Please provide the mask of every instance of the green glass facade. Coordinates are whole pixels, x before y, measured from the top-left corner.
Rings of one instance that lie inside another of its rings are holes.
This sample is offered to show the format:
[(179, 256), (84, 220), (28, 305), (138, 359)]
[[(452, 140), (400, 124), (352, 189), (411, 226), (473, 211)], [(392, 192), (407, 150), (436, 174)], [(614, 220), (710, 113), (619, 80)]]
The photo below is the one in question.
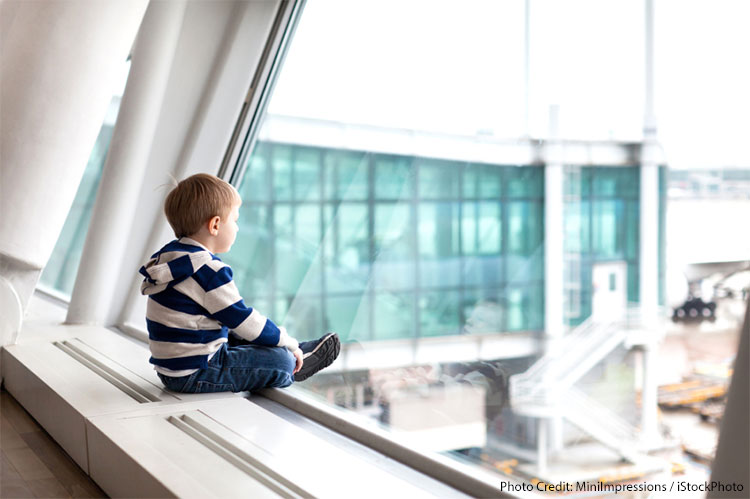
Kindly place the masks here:
[(658, 268), (659, 289), (658, 294), (659, 305), (663, 307), (666, 303), (666, 217), (667, 193), (669, 178), (669, 169), (665, 166), (659, 166), (659, 245)]
[(223, 258), (231, 264), (245, 301), (294, 331), (301, 338), (315, 337), (325, 330), (336, 330), (346, 339), (364, 341), (543, 329), (544, 320), (544, 175), (542, 167), (493, 165), (265, 142), (259, 142), (251, 156), (239, 191), (243, 198), (238, 239), (230, 253)]
[(592, 275), (594, 264), (602, 262), (625, 262), (627, 269), (627, 302), (639, 302), (640, 200), (640, 167), (569, 167), (565, 179), (565, 226), (564, 247), (566, 266), (565, 271), (567, 320), (569, 325), (577, 325), (591, 315), (593, 290)]

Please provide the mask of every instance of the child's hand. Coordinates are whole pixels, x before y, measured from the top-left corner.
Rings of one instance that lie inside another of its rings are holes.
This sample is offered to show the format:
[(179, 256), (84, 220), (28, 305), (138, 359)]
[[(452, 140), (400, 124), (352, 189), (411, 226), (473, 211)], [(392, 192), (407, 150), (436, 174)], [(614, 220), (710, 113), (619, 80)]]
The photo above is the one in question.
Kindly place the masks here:
[(292, 352), (295, 357), (296, 361), (296, 365), (293, 374), (296, 374), (301, 368), (303, 364), (303, 352), (298, 347), (296, 350)]

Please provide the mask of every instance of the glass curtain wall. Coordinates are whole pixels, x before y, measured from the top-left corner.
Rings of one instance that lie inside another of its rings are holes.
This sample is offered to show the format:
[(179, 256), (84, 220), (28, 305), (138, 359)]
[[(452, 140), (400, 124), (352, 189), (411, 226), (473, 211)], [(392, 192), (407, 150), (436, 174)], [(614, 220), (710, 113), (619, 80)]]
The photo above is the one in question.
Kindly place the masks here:
[(565, 257), (566, 315), (569, 326), (576, 326), (592, 315), (595, 288), (593, 270), (595, 265), (610, 262), (622, 264), (626, 275), (626, 302), (635, 304), (639, 298), (639, 227), (640, 170), (638, 166), (626, 167), (591, 167), (569, 166), (565, 175), (564, 247)]
[(506, 166), (278, 143), (259, 142), (248, 162), (247, 172), (239, 189), (243, 199), (238, 240), (226, 260), (231, 263), (244, 298), (306, 340), (324, 331), (335, 330), (346, 340), (373, 341), (467, 334), (541, 330), (544, 321), (543, 168), (536, 166)]

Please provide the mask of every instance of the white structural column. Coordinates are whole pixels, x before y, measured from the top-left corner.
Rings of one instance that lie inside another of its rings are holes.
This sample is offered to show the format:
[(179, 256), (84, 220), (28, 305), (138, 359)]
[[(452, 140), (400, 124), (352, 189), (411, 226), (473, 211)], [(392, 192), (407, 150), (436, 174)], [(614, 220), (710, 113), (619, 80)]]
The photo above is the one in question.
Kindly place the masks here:
[(641, 153), (640, 218), (640, 303), (644, 319), (648, 323), (655, 319), (658, 307), (659, 210), (659, 150), (657, 140), (657, 127), (653, 101), (654, 89), (654, 56), (653, 52), (654, 30), (653, 0), (647, 0), (645, 6), (645, 94), (644, 117), (644, 139)]
[(103, 324), (111, 305), (114, 287), (106, 276), (110, 276), (120, 263), (128, 245), (122, 238), (132, 223), (155, 130), (185, 12), (185, 2), (181, 0), (151, 2), (146, 13), (133, 50), (131, 67), (95, 204), (67, 317), (67, 323)]
[[(564, 184), (563, 147), (559, 137), (558, 124), (559, 107), (553, 105), (550, 109), (550, 139), (545, 151), (545, 293), (545, 339), (547, 351), (554, 350), (564, 334), (564, 249), (563, 245), (564, 227)], [(561, 450), (563, 443), (563, 424), (561, 415), (549, 419), (549, 442), (553, 450)]]
[(562, 336), (564, 332), (564, 283), (563, 212), (564, 208), (563, 193), (564, 169), (561, 163), (545, 165), (545, 327), (545, 332), (548, 339), (553, 340)]
[(548, 465), (548, 429), (549, 427), (548, 420), (541, 418), (537, 420), (537, 472), (540, 476), (546, 473)]
[(641, 181), (640, 198), (640, 303), (644, 320), (647, 324), (652, 324), (656, 317), (658, 306), (659, 277), (658, 273), (659, 239), (659, 168), (655, 158), (656, 145), (646, 142), (643, 147), (640, 181)]
[[(659, 274), (658, 270), (659, 248), (659, 164), (661, 159), (657, 139), (657, 128), (653, 102), (654, 58), (653, 50), (654, 32), (654, 22), (653, 0), (646, 0), (645, 7), (645, 87), (644, 138), (641, 154), (640, 200), (640, 303), (645, 329), (655, 331), (658, 309)], [(657, 381), (654, 375), (654, 363), (658, 341), (656, 337), (643, 346), (642, 420), (641, 430), (644, 441), (655, 441), (658, 435), (657, 420)]]
[(656, 344), (644, 344), (641, 350), (643, 370), (641, 398), (642, 405), (641, 422), (641, 439), (642, 443), (650, 447), (658, 447), (661, 441), (658, 431), (658, 413), (657, 409), (658, 399), (658, 394), (657, 381), (655, 378), (655, 363), (657, 352)]
[(53, 250), (76, 192), (114, 90), (117, 75), (126, 59), (147, 6), (147, 0), (111, 0), (104, 2), (81, 0), (53, 1), (0, 1), (0, 44), (2, 48), (1, 85), (2, 130), (0, 148), (0, 276), (4, 280), (7, 300), (0, 298), (0, 321), (17, 315), (19, 306), (24, 309)]

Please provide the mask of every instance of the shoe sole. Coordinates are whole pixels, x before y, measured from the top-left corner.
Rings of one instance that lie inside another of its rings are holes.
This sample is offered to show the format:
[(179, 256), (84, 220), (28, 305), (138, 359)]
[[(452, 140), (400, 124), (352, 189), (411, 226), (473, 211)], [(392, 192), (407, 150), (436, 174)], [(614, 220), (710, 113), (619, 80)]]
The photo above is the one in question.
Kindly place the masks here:
[[(324, 337), (314, 349), (303, 356), (303, 360), (324, 348), (333, 348), (333, 354), (324, 355), (320, 363), (314, 371), (309, 372), (305, 372), (304, 363), (302, 370), (294, 375), (294, 382), (303, 381), (332, 364), (338, 356), (340, 352), (340, 341), (336, 333), (331, 333)], [(333, 342), (330, 341), (331, 338), (335, 338)]]
[(311, 355), (315, 353), (326, 344), (326, 343), (329, 339), (330, 338), (336, 334), (334, 333), (329, 333), (329, 334), (322, 338), (316, 347), (312, 350), (310, 352), (304, 353), (303, 358), (304, 359), (308, 358)]

